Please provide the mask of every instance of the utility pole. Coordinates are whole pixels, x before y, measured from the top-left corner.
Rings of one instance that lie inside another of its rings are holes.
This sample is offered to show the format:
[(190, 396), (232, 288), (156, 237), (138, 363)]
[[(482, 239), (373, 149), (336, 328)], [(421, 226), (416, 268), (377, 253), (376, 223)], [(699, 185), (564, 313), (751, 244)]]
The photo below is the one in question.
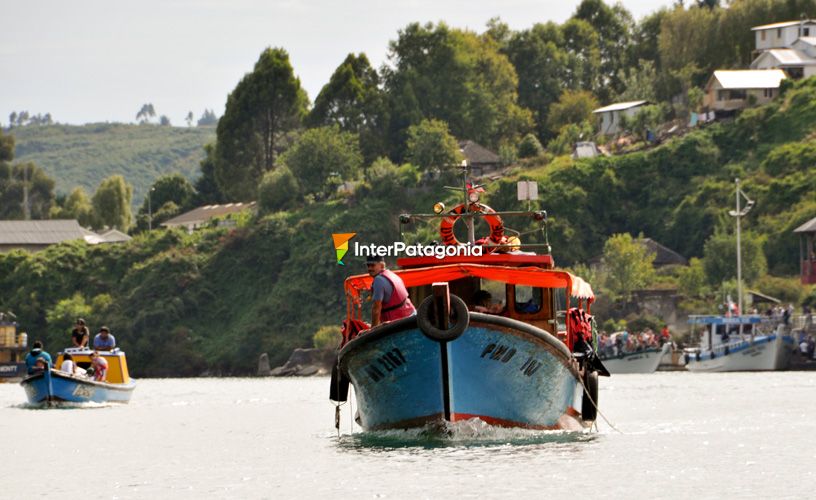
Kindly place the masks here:
[(31, 214), (29, 198), (28, 171), (28, 164), (22, 164), (23, 172), (23, 200), (22, 205), (24, 216), (24, 220), (31, 220)]

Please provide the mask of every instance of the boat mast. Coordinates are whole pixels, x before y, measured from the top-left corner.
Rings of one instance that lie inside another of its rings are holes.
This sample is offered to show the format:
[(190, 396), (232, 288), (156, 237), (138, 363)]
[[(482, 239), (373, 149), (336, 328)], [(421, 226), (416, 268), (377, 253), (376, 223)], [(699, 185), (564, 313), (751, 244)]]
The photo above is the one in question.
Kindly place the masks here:
[(468, 230), (468, 242), (471, 244), (475, 244), (475, 225), (474, 221), (475, 215), (470, 210), (470, 203), (468, 189), (468, 179), (469, 167), (467, 160), (463, 160), (460, 166), (463, 173), (463, 183), (462, 185), (464, 204), (466, 210), (464, 219)]
[[(729, 215), (736, 217), (737, 264), (738, 307), (741, 315), (743, 314), (743, 306), (741, 268), (742, 261), (741, 256), (741, 223), (740, 219), (748, 213), (752, 208), (754, 203), (740, 188), (740, 180), (736, 177), (735, 186), (736, 210), (729, 211)], [(745, 197), (746, 203), (745, 207), (741, 209), (740, 204), (740, 197)]]

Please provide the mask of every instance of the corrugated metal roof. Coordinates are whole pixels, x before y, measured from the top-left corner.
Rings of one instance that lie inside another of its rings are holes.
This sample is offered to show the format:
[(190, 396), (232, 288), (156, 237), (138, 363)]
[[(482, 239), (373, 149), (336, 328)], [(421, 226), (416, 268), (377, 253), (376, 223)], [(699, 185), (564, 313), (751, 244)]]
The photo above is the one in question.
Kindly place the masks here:
[(594, 110), (593, 113), (601, 113), (605, 112), (618, 111), (628, 109), (646, 104), (649, 101), (643, 100), (639, 101), (635, 101), (616, 103), (605, 106)]
[(132, 240), (132, 237), (116, 229), (111, 229), (99, 235), (103, 241), (109, 243), (113, 243), (124, 242)]
[(769, 69), (765, 70), (718, 70), (714, 72), (713, 78), (717, 80), (723, 89), (755, 89), (778, 88), (782, 80), (786, 78), (785, 73), (779, 69)]
[(771, 49), (765, 53), (767, 53), (778, 61), (780, 65), (812, 65), (816, 64), (816, 59), (812, 58), (803, 52), (795, 49)]
[(800, 226), (793, 231), (795, 233), (799, 233), (816, 232), (816, 218), (813, 218)]
[(798, 25), (801, 23), (805, 25), (811, 25), (816, 24), (813, 20), (809, 20), (796, 21), (792, 21), (782, 22), (764, 25), (753, 27), (751, 29), (752, 31), (763, 30), (788, 27)]
[(209, 205), (197, 208), (175, 217), (162, 223), (161, 225), (167, 227), (195, 224), (201, 224), (213, 218), (240, 212), (246, 209), (255, 207), (256, 202), (251, 202), (247, 203), (233, 203), (218, 205)]
[(49, 245), (69, 240), (84, 239), (86, 233), (76, 220), (33, 220), (29, 221), (13, 220), (0, 221), (0, 244), (7, 245)]

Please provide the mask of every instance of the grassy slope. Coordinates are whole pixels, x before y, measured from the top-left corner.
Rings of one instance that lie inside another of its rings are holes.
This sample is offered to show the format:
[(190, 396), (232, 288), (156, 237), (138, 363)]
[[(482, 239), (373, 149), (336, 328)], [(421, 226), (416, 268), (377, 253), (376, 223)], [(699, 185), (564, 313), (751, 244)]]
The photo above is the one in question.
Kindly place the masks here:
[(55, 180), (58, 193), (67, 194), (76, 186), (81, 186), (91, 195), (103, 179), (111, 175), (120, 174), (134, 187), (133, 206), (140, 206), (148, 186), (160, 175), (177, 171), (192, 181), (198, 174), (198, 165), (203, 156), (203, 145), (216, 139), (214, 128), (161, 127), (156, 125), (102, 124), (33, 126), (13, 129), (9, 132), (15, 136), (16, 144), (15, 161), (32, 161), (43, 168)]

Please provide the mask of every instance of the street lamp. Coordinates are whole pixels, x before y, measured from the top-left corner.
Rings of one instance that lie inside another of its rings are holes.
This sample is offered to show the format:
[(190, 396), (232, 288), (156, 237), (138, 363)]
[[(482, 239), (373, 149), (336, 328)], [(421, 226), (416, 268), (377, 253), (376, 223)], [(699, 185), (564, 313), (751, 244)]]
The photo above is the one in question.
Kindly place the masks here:
[[(740, 219), (748, 213), (753, 207), (755, 203), (754, 200), (749, 199), (745, 193), (740, 188), (740, 181), (737, 177), (735, 180), (736, 188), (735, 192), (736, 200), (736, 210), (729, 211), (729, 215), (736, 218), (737, 259), (737, 265), (738, 307), (741, 316), (743, 314), (742, 293), (741, 270), (741, 228)], [(745, 199), (746, 203), (745, 207), (741, 209), (740, 202), (741, 197)]]
[(149, 217), (148, 221), (149, 227), (149, 231), (152, 231), (152, 213), (151, 198), (151, 194), (154, 190), (155, 192), (155, 187), (151, 187), (147, 193), (148, 197), (148, 213)]

